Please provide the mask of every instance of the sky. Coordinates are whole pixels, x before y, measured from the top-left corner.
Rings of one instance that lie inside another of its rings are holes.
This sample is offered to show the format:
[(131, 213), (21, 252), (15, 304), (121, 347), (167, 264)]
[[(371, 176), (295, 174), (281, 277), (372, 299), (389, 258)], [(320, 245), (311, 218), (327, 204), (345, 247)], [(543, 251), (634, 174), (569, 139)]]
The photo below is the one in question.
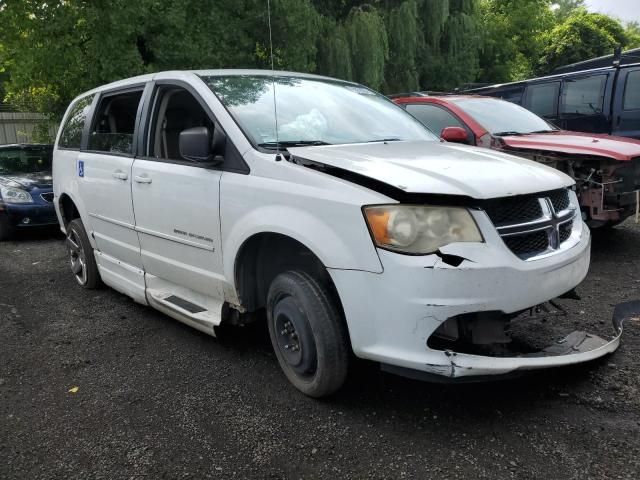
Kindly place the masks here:
[(640, 0), (585, 0), (589, 10), (609, 14), (617, 17), (624, 22), (631, 21), (640, 21)]

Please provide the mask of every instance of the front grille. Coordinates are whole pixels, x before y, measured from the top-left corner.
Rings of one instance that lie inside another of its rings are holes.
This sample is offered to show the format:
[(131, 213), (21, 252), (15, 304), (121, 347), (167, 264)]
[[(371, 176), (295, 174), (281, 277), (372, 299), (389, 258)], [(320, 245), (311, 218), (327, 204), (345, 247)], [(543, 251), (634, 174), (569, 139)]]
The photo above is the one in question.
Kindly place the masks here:
[(565, 210), (569, 207), (570, 203), (568, 190), (555, 190), (557, 191), (550, 192), (547, 196), (550, 200), (553, 206), (555, 211), (558, 212)]
[(572, 232), (573, 226), (573, 221), (560, 225), (559, 230), (559, 243), (561, 244), (563, 243), (570, 238)]
[(45, 193), (41, 194), (41, 198), (47, 202), (49, 203), (53, 203), (54, 199), (54, 193), (52, 192), (47, 192), (49, 193)]
[(521, 257), (531, 257), (541, 253), (547, 250), (549, 246), (549, 239), (546, 231), (540, 231), (503, 238), (505, 243), (513, 253)]
[(486, 203), (485, 210), (496, 227), (521, 223), (525, 223), (542, 217), (542, 210), (537, 197), (513, 197), (493, 200)]
[(525, 260), (559, 248), (561, 244), (567, 241), (571, 236), (576, 208), (571, 206), (569, 191), (565, 188), (533, 195), (505, 198), (487, 201), (483, 206), (485, 211), (500, 234), (505, 244), (515, 255)]

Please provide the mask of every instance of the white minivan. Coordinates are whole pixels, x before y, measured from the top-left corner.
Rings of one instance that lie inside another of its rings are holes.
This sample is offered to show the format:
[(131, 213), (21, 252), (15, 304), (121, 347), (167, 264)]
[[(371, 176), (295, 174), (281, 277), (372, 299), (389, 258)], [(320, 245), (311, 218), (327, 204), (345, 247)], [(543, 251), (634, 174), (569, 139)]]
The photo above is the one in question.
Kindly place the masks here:
[(573, 290), (586, 276), (590, 259), (590, 234), (582, 220), (572, 180), (557, 170), (494, 151), (444, 143), (404, 110), (368, 88), (353, 83), (307, 74), (242, 70), (209, 70), (157, 73), (115, 82), (80, 95), (68, 108), (55, 144), (53, 173), (56, 211), (67, 242), (71, 269), (80, 286), (93, 289), (103, 283), (210, 335), (223, 322), (237, 325), (266, 318), (277, 360), (291, 383), (307, 395), (318, 397), (334, 392), (343, 384), (351, 355), (380, 362), (387, 370), (410, 376), (457, 379), (578, 363), (615, 351), (620, 341), (571, 335), (553, 348), (532, 354), (493, 354), (487, 345), (508, 346), (510, 320), (530, 308)]

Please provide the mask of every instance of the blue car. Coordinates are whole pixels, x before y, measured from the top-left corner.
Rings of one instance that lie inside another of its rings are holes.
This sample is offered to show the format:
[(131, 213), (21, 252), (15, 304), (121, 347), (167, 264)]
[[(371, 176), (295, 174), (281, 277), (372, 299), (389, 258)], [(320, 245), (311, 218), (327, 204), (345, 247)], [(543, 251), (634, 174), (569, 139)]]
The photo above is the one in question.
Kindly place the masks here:
[(0, 240), (6, 240), (12, 237), (16, 231), (38, 227), (53, 226), (58, 224), (53, 202), (52, 167), (52, 146), (41, 144), (13, 144), (11, 145), (0, 145)]

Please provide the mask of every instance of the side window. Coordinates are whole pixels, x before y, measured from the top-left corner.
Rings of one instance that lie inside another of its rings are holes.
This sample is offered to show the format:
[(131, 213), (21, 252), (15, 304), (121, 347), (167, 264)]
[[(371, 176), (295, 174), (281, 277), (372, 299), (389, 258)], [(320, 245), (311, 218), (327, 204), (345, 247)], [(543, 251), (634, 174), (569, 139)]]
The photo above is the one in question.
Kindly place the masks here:
[(565, 79), (563, 87), (563, 99), (561, 107), (561, 113), (566, 114), (591, 115), (601, 114), (603, 111), (603, 106), (604, 94), (607, 77), (606, 75), (595, 75), (593, 76), (576, 79)]
[(180, 154), (179, 143), (180, 132), (195, 127), (207, 127), (212, 136), (214, 129), (214, 124), (204, 109), (192, 94), (183, 88), (172, 86), (162, 86), (157, 91), (153, 109), (149, 139), (148, 156), (159, 159), (186, 161)]
[(407, 105), (407, 111), (417, 118), (422, 123), (437, 135), (439, 136), (444, 128), (449, 127), (459, 127), (467, 129), (455, 116), (446, 110), (438, 106), (423, 104)]
[(58, 147), (70, 149), (80, 149), (83, 132), (88, 111), (94, 97), (93, 95), (80, 98), (73, 106), (70, 111), (62, 130), (58, 144)]
[(553, 117), (557, 115), (557, 108), (560, 85), (559, 81), (550, 83), (534, 84), (528, 86), (527, 91), (526, 108), (540, 116), (547, 117)]
[(520, 86), (516, 87), (505, 88), (497, 91), (490, 95), (513, 103), (520, 104), (522, 100), (522, 98), (524, 91), (524, 87)]
[(629, 73), (627, 76), (625, 87), (623, 105), (623, 110), (636, 110), (640, 109), (640, 69)]
[(132, 154), (134, 133), (138, 108), (142, 94), (141, 90), (105, 96), (101, 99), (95, 115), (92, 130), (89, 137), (88, 150), (103, 152), (125, 154)]

